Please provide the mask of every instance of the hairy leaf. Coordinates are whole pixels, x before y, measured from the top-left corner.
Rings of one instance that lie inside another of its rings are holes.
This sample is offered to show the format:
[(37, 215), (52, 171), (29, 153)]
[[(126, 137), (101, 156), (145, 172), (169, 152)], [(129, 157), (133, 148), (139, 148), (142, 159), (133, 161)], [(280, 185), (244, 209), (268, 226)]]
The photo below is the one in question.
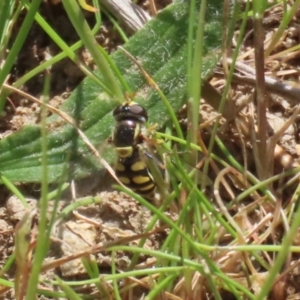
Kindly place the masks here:
[[(186, 59), (187, 35), (189, 20), (188, 1), (177, 1), (162, 11), (141, 30), (134, 35), (124, 47), (130, 53), (134, 56), (155, 81), (168, 99), (174, 111), (178, 110), (184, 102), (186, 97)], [(114, 123), (112, 116), (112, 110), (123, 100), (110, 98), (91, 78), (86, 78), (74, 92), (61, 108), (76, 120), (78, 125), (88, 137), (95, 147), (101, 146), (111, 134)], [(57, 116), (49, 117), (48, 152), (49, 182), (57, 181), (62, 174), (66, 163), (72, 166), (69, 173), (71, 178), (78, 178), (88, 175), (91, 171), (101, 167), (72, 126), (65, 123)], [(40, 182), (41, 168), (40, 164), (41, 152), (40, 127), (37, 125), (28, 127), (0, 141), (0, 172), (13, 182)], [(124, 55), (122, 51), (118, 50), (113, 54), (112, 58), (132, 90), (137, 93), (135, 101), (142, 103), (149, 113), (149, 123), (157, 123), (162, 127), (169, 118), (167, 111), (157, 93), (148, 84), (136, 65)], [(202, 76), (207, 77), (219, 59), (222, 32), (220, 0), (209, 1), (207, 12)], [(114, 151), (110, 149), (104, 152), (104, 156), (108, 161), (112, 161)]]

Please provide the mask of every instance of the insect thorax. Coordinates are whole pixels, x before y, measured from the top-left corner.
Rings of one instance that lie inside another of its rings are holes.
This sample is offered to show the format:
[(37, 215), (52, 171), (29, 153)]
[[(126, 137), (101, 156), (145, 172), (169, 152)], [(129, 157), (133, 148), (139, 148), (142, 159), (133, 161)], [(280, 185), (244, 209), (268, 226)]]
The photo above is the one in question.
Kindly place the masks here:
[(133, 102), (125, 102), (124, 104), (117, 107), (114, 111), (113, 115), (116, 121), (116, 124), (113, 132), (112, 139), (115, 146), (118, 157), (118, 160), (115, 171), (118, 178), (124, 185), (141, 195), (151, 198), (156, 187), (156, 185), (147, 167), (145, 162), (141, 157), (141, 146), (144, 142), (144, 138), (143, 134), (145, 129), (144, 125), (148, 119), (147, 112), (143, 107)]

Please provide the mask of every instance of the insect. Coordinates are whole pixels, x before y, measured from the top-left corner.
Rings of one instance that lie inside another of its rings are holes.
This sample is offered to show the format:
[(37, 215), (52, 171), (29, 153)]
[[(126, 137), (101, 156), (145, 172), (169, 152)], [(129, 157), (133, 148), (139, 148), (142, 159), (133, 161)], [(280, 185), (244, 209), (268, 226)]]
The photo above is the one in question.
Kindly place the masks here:
[(145, 125), (148, 119), (147, 111), (140, 105), (130, 100), (128, 100), (121, 105), (117, 106), (113, 112), (113, 116), (116, 122), (112, 136), (110, 141), (114, 144), (117, 153), (118, 159), (115, 169), (115, 173), (121, 183), (143, 197), (157, 204), (163, 200), (169, 194), (167, 185), (162, 175), (162, 167), (157, 165), (157, 160), (148, 144), (149, 139), (146, 134), (146, 129)]
[(148, 119), (147, 111), (140, 105), (132, 101), (126, 101), (125, 103), (116, 107), (113, 113), (116, 123), (112, 136), (111, 141), (115, 145), (118, 159), (115, 169), (116, 175), (123, 184), (138, 194), (139, 194), (150, 200), (154, 197), (156, 186), (156, 184), (147, 166), (144, 158), (142, 158), (141, 150), (146, 138), (143, 133), (145, 130), (145, 124)]

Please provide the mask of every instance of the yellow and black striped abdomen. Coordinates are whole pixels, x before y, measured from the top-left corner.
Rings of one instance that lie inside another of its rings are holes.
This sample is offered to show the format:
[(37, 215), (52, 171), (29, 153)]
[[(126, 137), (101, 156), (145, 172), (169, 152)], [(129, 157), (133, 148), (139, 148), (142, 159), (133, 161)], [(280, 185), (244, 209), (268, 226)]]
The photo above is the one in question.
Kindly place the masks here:
[(133, 150), (132, 155), (123, 158), (119, 156), (115, 171), (117, 176), (122, 183), (127, 187), (131, 189), (137, 193), (143, 196), (150, 198), (154, 195), (154, 191), (156, 187), (156, 185), (145, 163), (140, 156), (138, 147), (134, 147)]

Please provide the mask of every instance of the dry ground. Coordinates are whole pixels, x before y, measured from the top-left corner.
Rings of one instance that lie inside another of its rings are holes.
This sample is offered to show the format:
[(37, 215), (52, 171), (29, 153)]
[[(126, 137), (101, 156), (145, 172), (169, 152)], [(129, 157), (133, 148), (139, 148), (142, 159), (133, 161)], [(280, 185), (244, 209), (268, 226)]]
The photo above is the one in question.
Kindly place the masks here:
[[(58, 226), (55, 234), (63, 243), (57, 242), (58, 247), (53, 246), (49, 258), (49, 262), (61, 256), (71, 254), (70, 249), (75, 252), (101, 241), (108, 241), (121, 237), (128, 237), (134, 234), (141, 233), (151, 216), (149, 212), (127, 196), (107, 190), (98, 195), (101, 185), (96, 182), (92, 184), (83, 181), (82, 185), (76, 188), (86, 195), (92, 194), (102, 198), (102, 204), (94, 204), (78, 210), (77, 215), (72, 216), (65, 224)], [(36, 25), (32, 29), (16, 62), (10, 81), (14, 81), (45, 59), (46, 53), (55, 55), (59, 50)], [(4, 263), (13, 250), (14, 243), (13, 232), (24, 211), (15, 197), (10, 196), (9, 192), (2, 187), (0, 205), (0, 229), (1, 247), (0, 264)], [(0, 129), (3, 136), (20, 129), (25, 125), (35, 123), (39, 120), (40, 108), (17, 95), (12, 95), (7, 103), (5, 110), (5, 117), (0, 120)], [(83, 78), (83, 74), (73, 63), (66, 59), (52, 67), (51, 105), (57, 106), (67, 97)], [(299, 51), (284, 56), (274, 57), (266, 63), (266, 75), (293, 85), (298, 86), (299, 78)], [(296, 104), (269, 92), (266, 96), (268, 103), (268, 118), (271, 134), (286, 122), (295, 108)], [(77, 36), (67, 18), (61, 4), (55, 5), (43, 3), (40, 11), (66, 41), (71, 44), (77, 40)], [(298, 163), (300, 152), (299, 118), (288, 129), (282, 137), (279, 144), (293, 162)], [(242, 81), (236, 81), (232, 86), (232, 98), (237, 106), (244, 107), (242, 112), (245, 116), (251, 114), (256, 117), (247, 104), (254, 99), (254, 88)], [(276, 48), (276, 54), (300, 43), (300, 16), (295, 16)], [(254, 69), (253, 23), (249, 20), (242, 50), (239, 57), (239, 62)], [(106, 48), (108, 52), (113, 52), (120, 43), (120, 39), (109, 22), (105, 21), (96, 39)], [(243, 164), (242, 147), (239, 134), (232, 126), (227, 126), (221, 136), (237, 159)], [(84, 270), (79, 260), (73, 260), (54, 271), (64, 278), (76, 278), (84, 276)], [(278, 27), (282, 17), (282, 8), (278, 7), (265, 16), (264, 25), (266, 32), (266, 43)], [(288, 295), (300, 293), (298, 273), (293, 271), (286, 280), (284, 288)], [(43, 83), (43, 78), (36, 77), (28, 82), (23, 88), (27, 92), (37, 97), (41, 94)], [(19, 187), (28, 197), (29, 203), (34, 207), (38, 198), (38, 189), (30, 185)], [(111, 257), (102, 253), (96, 256), (102, 273), (110, 273)], [(202, 123), (214, 117), (215, 113), (209, 105), (202, 101), (201, 111)], [(116, 259), (117, 266), (122, 270), (130, 264), (130, 255), (125, 253), (119, 253)], [(157, 249), (165, 236), (163, 232), (154, 236), (146, 242), (146, 247)], [(211, 81), (212, 85), (222, 91), (225, 81), (221, 71), (216, 69), (216, 75)], [(255, 170), (253, 155), (249, 146), (247, 152), (248, 170)], [(91, 65), (90, 58), (84, 49), (77, 55)], [(0, 299), (15, 299), (11, 291), (0, 296)], [(148, 257), (141, 257), (141, 263), (146, 263), (150, 265), (154, 262)], [(66, 195), (61, 204), (62, 208), (69, 203), (70, 199)], [(283, 167), (277, 158), (276, 167), (280, 171)], [(283, 194), (283, 202), (289, 198), (289, 193)], [(15, 270), (11, 270), (6, 276), (13, 276)], [(92, 20), (92, 15), (86, 13), (87, 20)], [(53, 274), (50, 272), (45, 276), (50, 279)], [(230, 299), (230, 295), (224, 294), (224, 299)], [(136, 291), (138, 296), (144, 291)], [(295, 255), (291, 260), (298, 260)], [(131, 245), (138, 244), (135, 240)], [(148, 7), (145, 2), (142, 7)], [(236, 38), (240, 32), (236, 31)]]

